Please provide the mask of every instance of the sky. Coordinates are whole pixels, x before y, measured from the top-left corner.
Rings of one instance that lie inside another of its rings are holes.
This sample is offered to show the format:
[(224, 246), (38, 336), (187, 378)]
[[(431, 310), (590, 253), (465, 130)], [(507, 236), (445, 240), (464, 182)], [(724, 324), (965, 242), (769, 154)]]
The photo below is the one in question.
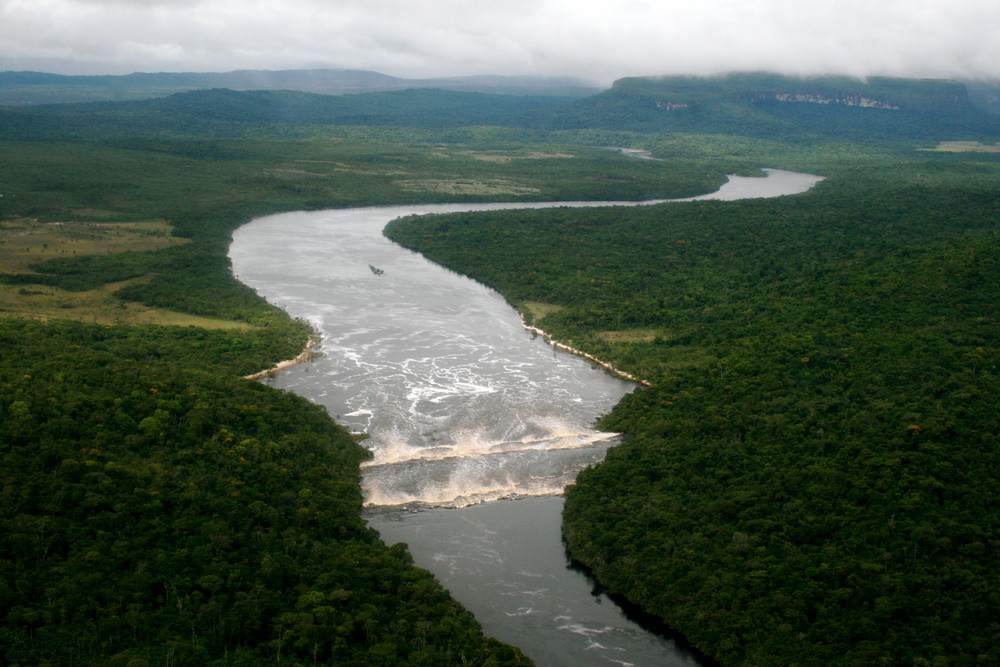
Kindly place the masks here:
[(32, 70), (66, 74), (124, 74), (134, 72), (217, 72), (241, 69), (367, 69), (410, 79), (481, 74), (568, 76), (604, 86), (621, 77), (678, 74), (706, 75), (735, 71), (765, 70), (798, 75), (833, 74), (1000, 80), (1000, 0), (0, 0), (0, 71)]

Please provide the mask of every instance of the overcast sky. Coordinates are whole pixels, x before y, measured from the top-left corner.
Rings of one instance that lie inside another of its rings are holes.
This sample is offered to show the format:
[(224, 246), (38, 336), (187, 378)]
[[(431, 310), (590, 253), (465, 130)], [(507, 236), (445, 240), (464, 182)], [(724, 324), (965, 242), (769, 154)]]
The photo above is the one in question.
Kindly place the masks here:
[(474, 74), (568, 75), (604, 84), (623, 76), (669, 74), (708, 74), (739, 70), (770, 70), (796, 74), (839, 74), (1000, 79), (1000, 0), (0, 0), (0, 70), (37, 70), (68, 74), (318, 68), (370, 69), (392, 75), (417, 78)]

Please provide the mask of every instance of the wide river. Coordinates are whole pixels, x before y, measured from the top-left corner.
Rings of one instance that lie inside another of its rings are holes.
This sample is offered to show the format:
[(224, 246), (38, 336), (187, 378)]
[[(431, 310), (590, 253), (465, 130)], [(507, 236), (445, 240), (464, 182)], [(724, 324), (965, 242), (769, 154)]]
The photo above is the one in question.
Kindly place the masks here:
[[(635, 386), (601, 370), (580, 357), (560, 352), (523, 328), (518, 315), (499, 294), (387, 241), (380, 232), (390, 220), (409, 214), (568, 206), (637, 205), (633, 202), (548, 202), (536, 203), (397, 206), (286, 213), (258, 219), (236, 231), (230, 253), (235, 275), (271, 302), (311, 324), (321, 335), (317, 359), (287, 369), (264, 381), (324, 405), (337, 420), (355, 432), (365, 432), (374, 458), (361, 469), (367, 519), (387, 543), (407, 542), (417, 564), (431, 571), (478, 619), (488, 634), (519, 647), (541, 667), (604, 665), (698, 665), (697, 659), (671, 639), (643, 628), (603, 594), (585, 574), (570, 568), (560, 537), (561, 492), (583, 468), (601, 460), (615, 436), (593, 430), (592, 423)], [(765, 178), (733, 177), (717, 192), (690, 199), (736, 199), (794, 194), (809, 190), (821, 177), (768, 169)]]

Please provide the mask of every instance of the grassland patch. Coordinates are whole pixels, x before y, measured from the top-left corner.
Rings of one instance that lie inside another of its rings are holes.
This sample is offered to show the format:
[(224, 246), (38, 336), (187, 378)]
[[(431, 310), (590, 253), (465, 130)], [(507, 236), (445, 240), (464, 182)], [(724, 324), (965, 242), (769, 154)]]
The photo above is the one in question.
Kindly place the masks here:
[(925, 150), (944, 152), (982, 152), (995, 153), (1000, 152), (1000, 143), (994, 144), (984, 144), (978, 141), (941, 141), (934, 149), (922, 149)]
[(58, 222), (44, 223), (29, 219), (17, 219), (0, 222), (0, 272), (11, 273), (30, 273), (30, 266), (53, 258), (82, 255), (111, 254), (129, 251), (146, 251), (157, 250), (185, 242), (185, 240), (171, 236), (171, 227), (167, 222), (159, 221), (116, 223), (98, 222)]
[(266, 177), (282, 180), (308, 180), (320, 178), (324, 178), (325, 174), (300, 169), (286, 168), (271, 168), (262, 170), (262, 174)]
[(71, 292), (48, 286), (22, 285), (0, 285), (0, 318), (21, 318), (45, 320), (64, 319), (101, 324), (146, 324), (184, 326), (196, 326), (209, 329), (252, 329), (251, 325), (245, 323), (192, 315), (150, 307), (135, 302), (124, 302), (113, 295), (116, 290), (143, 279), (108, 284), (94, 290)]
[(549, 314), (564, 310), (564, 307), (559, 305), (539, 302), (524, 302), (523, 307), (532, 320), (537, 321)]
[(405, 175), (410, 172), (404, 170), (391, 168), (385, 169), (379, 169), (363, 168), (349, 165), (345, 163), (337, 163), (330, 169), (331, 173), (346, 173), (364, 176), (394, 176)]
[(632, 329), (630, 330), (610, 330), (597, 332), (597, 336), (606, 342), (613, 343), (653, 342), (661, 332), (656, 329)]
[(570, 159), (578, 157), (569, 153), (535, 151), (503, 152), (497, 151), (458, 151), (459, 155), (470, 157), (475, 160), (494, 163), (506, 163), (516, 160), (526, 159), (529, 160), (552, 159)]
[(539, 193), (540, 189), (501, 179), (403, 179), (393, 183), (406, 191), (443, 193), (453, 195), (481, 195), (485, 196), (504, 195), (525, 195)]
[[(0, 273), (32, 273), (30, 266), (53, 258), (138, 251), (152, 251), (186, 242), (182, 239), (171, 236), (172, 227), (163, 221), (113, 223), (103, 222), (41, 222), (31, 219), (13, 219), (0, 222)], [(103, 324), (152, 324), (216, 328), (247, 329), (252, 327), (244, 323), (185, 314), (122, 301), (113, 295), (118, 289), (147, 278), (137, 278), (129, 281), (110, 283), (93, 290), (71, 292), (45, 285), (0, 285), (0, 318), (65, 319)]]

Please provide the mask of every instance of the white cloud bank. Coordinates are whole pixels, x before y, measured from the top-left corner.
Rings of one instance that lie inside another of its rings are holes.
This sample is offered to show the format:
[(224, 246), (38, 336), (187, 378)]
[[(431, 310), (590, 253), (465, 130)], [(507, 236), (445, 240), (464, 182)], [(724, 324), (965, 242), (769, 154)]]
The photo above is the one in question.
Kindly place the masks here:
[(495, 0), (0, 0), (0, 70), (36, 69), (61, 73), (126, 73), (136, 71), (223, 71), (235, 69), (285, 69), (323, 67), (369, 69), (408, 78), (476, 74), (570, 75), (606, 84), (622, 75), (707, 74), (738, 70), (769, 70), (795, 74), (839, 74), (1000, 79), (1000, 3), (995, 0), (783, 0)]

